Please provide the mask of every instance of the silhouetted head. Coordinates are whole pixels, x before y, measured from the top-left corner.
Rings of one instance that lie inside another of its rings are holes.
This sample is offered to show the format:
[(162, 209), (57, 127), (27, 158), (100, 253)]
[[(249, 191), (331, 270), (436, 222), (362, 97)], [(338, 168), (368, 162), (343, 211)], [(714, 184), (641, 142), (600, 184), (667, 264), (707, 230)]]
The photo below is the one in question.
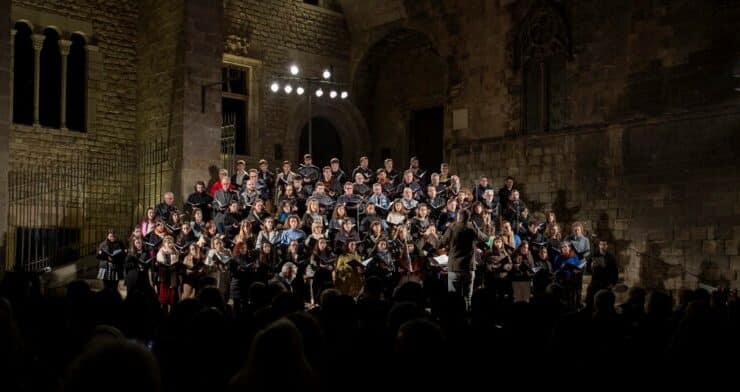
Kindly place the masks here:
[(610, 290), (606, 289), (602, 289), (597, 292), (594, 299), (594, 309), (595, 313), (604, 314), (613, 313), (614, 311), (615, 300), (616, 300), (614, 293)]
[(107, 336), (93, 339), (82, 354), (77, 358), (69, 368), (62, 384), (62, 391), (87, 392), (99, 391), (103, 389), (107, 391), (118, 392), (138, 391), (143, 392), (155, 392), (161, 390), (161, 383), (158, 365), (153, 355), (143, 345), (120, 338)]

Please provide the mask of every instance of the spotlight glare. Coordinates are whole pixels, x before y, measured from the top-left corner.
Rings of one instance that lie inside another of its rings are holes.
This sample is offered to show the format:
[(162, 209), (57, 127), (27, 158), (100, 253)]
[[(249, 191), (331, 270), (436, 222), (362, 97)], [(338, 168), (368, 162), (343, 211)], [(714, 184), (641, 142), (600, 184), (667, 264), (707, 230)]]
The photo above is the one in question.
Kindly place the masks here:
[(315, 94), (317, 97), (321, 97), (323, 94), (323, 90), (320, 88), (316, 90)]
[(329, 69), (325, 69), (322, 74), (323, 78), (325, 79), (329, 79), (331, 76), (331, 71), (330, 73)]
[(304, 88), (299, 86), (299, 87), (296, 88), (296, 93), (299, 95), (303, 95), (304, 91)]
[(299, 73), (299, 69), (297, 65), (294, 64), (290, 66), (290, 73), (293, 75), (297, 75)]
[(284, 88), (284, 92), (287, 94), (290, 94), (292, 91), (292, 86), (290, 84), (286, 84)]
[(343, 99), (346, 99), (348, 97), (348, 93), (346, 91), (342, 91), (340, 96), (342, 100)]
[(271, 91), (273, 92), (277, 92), (279, 89), (279, 84), (277, 82), (273, 82), (270, 87)]
[(333, 99), (336, 98), (337, 94), (337, 92), (333, 90), (331, 90), (329, 95), (331, 96), (329, 97)]

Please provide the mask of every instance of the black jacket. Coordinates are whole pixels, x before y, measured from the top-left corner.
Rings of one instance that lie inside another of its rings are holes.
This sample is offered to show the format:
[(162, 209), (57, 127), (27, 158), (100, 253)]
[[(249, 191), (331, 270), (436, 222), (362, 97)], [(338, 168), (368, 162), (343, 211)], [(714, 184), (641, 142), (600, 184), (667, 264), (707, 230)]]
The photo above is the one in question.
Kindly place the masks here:
[(480, 231), (475, 230), (471, 225), (458, 222), (448, 228), (441, 240), (441, 246), (448, 246), (448, 270), (452, 272), (458, 272), (475, 270), (474, 255), (477, 241), (487, 241)]

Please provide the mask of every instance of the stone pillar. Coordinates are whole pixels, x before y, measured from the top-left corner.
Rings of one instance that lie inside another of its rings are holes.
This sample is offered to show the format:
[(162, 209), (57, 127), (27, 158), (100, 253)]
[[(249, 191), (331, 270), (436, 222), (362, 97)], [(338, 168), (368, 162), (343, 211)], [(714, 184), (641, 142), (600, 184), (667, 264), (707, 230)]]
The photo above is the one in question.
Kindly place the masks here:
[(6, 240), (9, 196), (7, 187), (9, 164), (9, 140), (11, 112), (11, 89), (12, 84), (10, 80), (12, 45), (16, 30), (11, 30), (11, 23), (10, 14), (11, 8), (10, 1), (0, 0), (0, 260), (5, 260), (5, 263), (0, 263), (0, 280), (2, 273), (6, 268), (7, 263), (12, 263), (6, 259)]
[(60, 109), (60, 127), (62, 130), (66, 130), (66, 120), (67, 76), (68, 57), (72, 43), (72, 41), (68, 40), (60, 39), (59, 44), (61, 55), (61, 86)]
[[(209, 2), (197, 0), (187, 0), (183, 2), (185, 9), (184, 35), (185, 39), (184, 68), (184, 106), (182, 136), (182, 158), (179, 162), (178, 168), (179, 177), (173, 189), (178, 191), (183, 198), (192, 191), (195, 180), (209, 181), (208, 166), (219, 165), (220, 159), (221, 93), (221, 70), (223, 59), (223, 9), (222, 2)], [(201, 106), (201, 86), (208, 86), (205, 95), (205, 112)]]
[(43, 44), (45, 37), (43, 34), (33, 34), (32, 38), (35, 56), (34, 67), (34, 126), (39, 126), (39, 110), (40, 88), (40, 68), (41, 52)]

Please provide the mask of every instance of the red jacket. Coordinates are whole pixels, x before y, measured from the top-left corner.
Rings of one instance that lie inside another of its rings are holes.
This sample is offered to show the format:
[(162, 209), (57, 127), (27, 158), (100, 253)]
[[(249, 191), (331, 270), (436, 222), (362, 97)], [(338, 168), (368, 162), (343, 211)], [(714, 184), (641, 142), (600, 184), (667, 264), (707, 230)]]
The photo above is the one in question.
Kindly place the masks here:
[[(222, 188), (221, 185), (220, 181), (213, 184), (212, 184), (209, 190), (209, 194), (213, 197), (215, 196), (216, 191)], [(237, 191), (237, 187), (232, 183), (231, 185), (230, 183), (230, 190), (235, 191)]]

